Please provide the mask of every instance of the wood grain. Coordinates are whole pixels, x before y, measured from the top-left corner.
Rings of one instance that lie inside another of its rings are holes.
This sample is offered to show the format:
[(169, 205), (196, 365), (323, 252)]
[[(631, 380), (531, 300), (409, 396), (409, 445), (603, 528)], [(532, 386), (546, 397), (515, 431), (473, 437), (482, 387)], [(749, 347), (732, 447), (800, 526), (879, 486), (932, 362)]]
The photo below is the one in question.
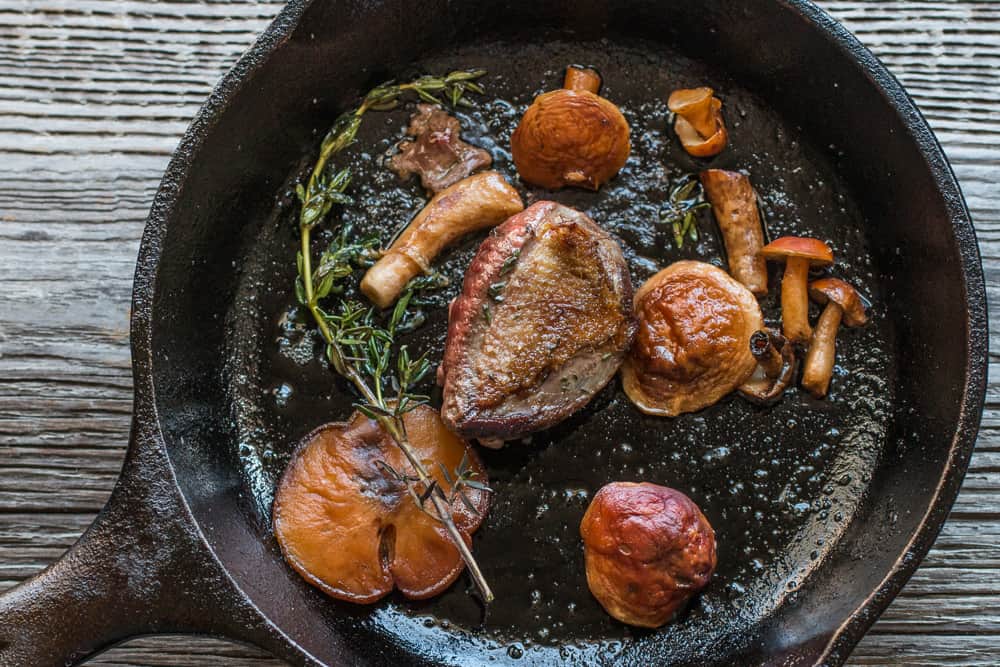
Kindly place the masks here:
[[(210, 89), (283, 4), (277, 0), (184, 2), (175, 0), (0, 0), (0, 489), (0, 591), (42, 569), (74, 541), (106, 500), (121, 463), (132, 406), (127, 329), (131, 279), (143, 222), (163, 168), (180, 135)], [(881, 57), (915, 97), (942, 142), (964, 188), (976, 222), (994, 313), (1000, 313), (1000, 88), (1000, 3), (967, 1), (856, 2), (833, 0), (820, 3)], [(1000, 663), (1000, 379), (995, 352), (982, 432), (963, 491), (938, 542), (915, 577), (857, 649), (852, 665), (995, 665)], [(157, 637), (134, 640), (95, 659), (93, 665), (280, 665), (254, 648), (203, 638)], [(991, 330), (992, 348), (1000, 351), (1000, 326)]]

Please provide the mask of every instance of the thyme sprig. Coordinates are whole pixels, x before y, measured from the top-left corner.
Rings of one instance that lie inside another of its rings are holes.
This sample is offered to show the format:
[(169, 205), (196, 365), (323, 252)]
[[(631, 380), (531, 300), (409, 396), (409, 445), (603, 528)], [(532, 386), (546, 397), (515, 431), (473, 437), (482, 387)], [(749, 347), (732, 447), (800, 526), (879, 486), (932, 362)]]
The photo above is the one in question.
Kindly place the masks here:
[(699, 239), (695, 215), (697, 211), (710, 205), (705, 199), (703, 189), (697, 176), (693, 174), (685, 174), (676, 180), (671, 188), (667, 204), (659, 213), (660, 223), (670, 223), (675, 244), (678, 249), (682, 249), (686, 238), (696, 243)]
[(457, 548), (486, 604), (495, 598), (476, 561), (455, 524), (451, 509), (456, 499), (471, 507), (463, 488), (489, 489), (475, 480), (465, 461), (451, 474), (444, 475), (449, 487), (443, 488), (412, 449), (402, 418), (404, 414), (429, 401), (429, 397), (414, 392), (414, 388), (429, 373), (431, 366), (425, 354), (413, 359), (404, 344), (394, 353), (397, 334), (419, 325), (423, 313), (410, 309), (420, 302), (419, 294), (444, 282), (440, 275), (419, 277), (409, 283), (384, 326), (374, 308), (350, 299), (342, 299), (330, 310), (320, 303), (329, 296), (343, 294), (346, 280), (358, 267), (371, 263), (378, 255), (378, 238), (355, 239), (350, 225), (342, 224), (329, 247), (322, 253), (314, 270), (311, 249), (311, 231), (325, 219), (334, 205), (351, 203), (346, 192), (352, 178), (349, 168), (334, 170), (330, 159), (353, 143), (366, 112), (394, 109), (408, 90), (427, 102), (469, 106), (466, 93), (483, 93), (476, 80), (486, 73), (481, 70), (451, 72), (443, 77), (423, 76), (407, 83), (385, 83), (369, 92), (357, 108), (338, 117), (321, 143), (319, 155), (306, 184), (295, 187), (302, 207), (298, 219), (302, 245), (297, 256), (296, 298), (310, 311), (325, 342), (327, 358), (335, 371), (353, 385), (360, 396), (354, 407), (380, 424), (400, 449), (414, 471), (412, 475), (399, 473), (382, 462), (383, 469), (402, 483), (422, 511), (441, 523)]

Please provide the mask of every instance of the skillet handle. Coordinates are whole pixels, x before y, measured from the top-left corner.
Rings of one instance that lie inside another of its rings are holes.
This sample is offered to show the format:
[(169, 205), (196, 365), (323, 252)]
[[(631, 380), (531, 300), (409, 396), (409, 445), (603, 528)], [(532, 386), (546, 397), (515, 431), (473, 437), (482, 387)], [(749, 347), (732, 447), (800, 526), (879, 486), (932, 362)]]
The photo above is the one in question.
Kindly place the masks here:
[(0, 667), (36, 667), (73, 665), (127, 637), (158, 632), (195, 632), (242, 638), (261, 631), (260, 622), (206, 546), (174, 484), (173, 474), (157, 436), (141, 437), (134, 422), (132, 439), (121, 476), (105, 508), (81, 538), (56, 562), (41, 573), (0, 596)]

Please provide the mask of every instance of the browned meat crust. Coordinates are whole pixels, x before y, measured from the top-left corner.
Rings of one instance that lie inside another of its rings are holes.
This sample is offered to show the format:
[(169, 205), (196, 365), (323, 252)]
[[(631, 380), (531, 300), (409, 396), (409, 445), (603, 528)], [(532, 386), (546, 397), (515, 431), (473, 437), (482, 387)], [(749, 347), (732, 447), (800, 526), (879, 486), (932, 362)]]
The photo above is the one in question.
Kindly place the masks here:
[(406, 133), (415, 139), (403, 141), (399, 146), (399, 152), (390, 159), (389, 167), (404, 180), (418, 173), (424, 188), (433, 193), (443, 190), (473, 173), (492, 164), (492, 158), (488, 152), (464, 142), (460, 137), (461, 128), (458, 120), (435, 105), (419, 104)]
[(613, 377), (634, 337), (636, 327), (631, 304), (633, 292), (625, 260), (617, 243), (584, 214), (553, 202), (539, 202), (504, 223), (482, 244), (465, 277), (463, 291), (452, 306), (443, 364), (439, 379), (445, 388), (442, 416), (447, 425), (469, 437), (512, 439), (552, 426), (584, 406)]

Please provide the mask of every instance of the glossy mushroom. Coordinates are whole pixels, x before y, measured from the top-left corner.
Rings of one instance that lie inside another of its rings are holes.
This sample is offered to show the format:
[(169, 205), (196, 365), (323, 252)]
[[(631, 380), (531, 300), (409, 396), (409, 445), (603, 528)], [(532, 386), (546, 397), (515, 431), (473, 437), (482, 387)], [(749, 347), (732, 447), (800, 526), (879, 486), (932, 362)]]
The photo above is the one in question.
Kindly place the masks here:
[(761, 254), (768, 260), (786, 263), (781, 289), (782, 323), (784, 336), (795, 343), (804, 343), (809, 340), (812, 331), (808, 318), (808, 274), (811, 267), (829, 266), (833, 261), (832, 251), (828, 245), (819, 239), (787, 236), (775, 240), (761, 249)]
[(446, 247), (468, 233), (495, 226), (524, 209), (519, 193), (496, 171), (487, 171), (465, 178), (435, 195), (413, 220), (380, 259), (366, 273), (361, 283), (361, 291), (379, 308), (389, 308), (411, 279), (430, 270), (432, 261)]
[(601, 78), (592, 70), (569, 67), (565, 77), (564, 88), (539, 95), (525, 113), (511, 139), (512, 158), (523, 181), (533, 185), (552, 190), (570, 186), (594, 190), (615, 176), (625, 163), (630, 151), (629, 126), (623, 115), (613, 103), (597, 94)]
[[(382, 463), (403, 474), (413, 473), (400, 450), (376, 423), (357, 412), (349, 422), (326, 424), (306, 436), (285, 472), (277, 490), (274, 508), (274, 532), (286, 561), (310, 583), (334, 598), (357, 603), (372, 603), (397, 588), (408, 598), (423, 599), (439, 594), (457, 578), (465, 565), (442, 525), (420, 510), (404, 486)], [(467, 443), (444, 427), (436, 410), (423, 406), (404, 415), (404, 423), (412, 446), (421, 460), (436, 461), (454, 471), (463, 458), (485, 483), (485, 470)], [(467, 487), (464, 492), (477, 512), (473, 512), (458, 498), (452, 508), (456, 527), (468, 541), (479, 526), (489, 504), (489, 493)], [(428, 466), (438, 483), (448, 485), (439, 468)]]
[(768, 285), (766, 261), (760, 253), (763, 246), (763, 227), (758, 208), (756, 194), (747, 176), (736, 172), (713, 169), (700, 173), (700, 179), (723, 238), (731, 274), (757, 296), (767, 295)]
[(712, 88), (705, 87), (690, 89), (681, 89), (673, 91), (668, 99), (668, 109), (675, 114), (674, 129), (686, 152), (695, 157), (711, 157), (720, 153), (725, 147), (728, 141), (728, 134), (722, 115), (722, 102), (715, 96)]
[(722, 270), (710, 264), (694, 261), (679, 261), (654, 275), (636, 292), (634, 302), (639, 324), (637, 337), (622, 368), (622, 379), (625, 392), (636, 406), (646, 414), (672, 417), (684, 413), (697, 411), (713, 404), (740, 386), (753, 372), (757, 364), (749, 345), (750, 337), (762, 327), (762, 315), (756, 299), (747, 289)]
[(792, 384), (797, 366), (797, 358), (795, 347), (782, 335), (769, 329), (756, 331), (750, 339), (751, 352), (757, 361), (757, 366), (751, 376), (739, 388), (740, 393), (746, 398), (757, 404), (767, 405), (777, 401), (788, 387)]
[(835, 358), (837, 332), (841, 323), (849, 327), (863, 326), (868, 320), (863, 302), (856, 290), (849, 284), (837, 278), (827, 278), (813, 282), (809, 287), (809, 294), (814, 301), (825, 306), (814, 331), (805, 361), (802, 386), (816, 398), (822, 398), (828, 391)]
[(640, 627), (655, 628), (667, 623), (689, 599), (709, 583), (716, 566), (716, 543), (713, 529), (697, 505), (681, 492), (655, 484), (616, 482), (604, 486), (595, 495), (582, 520), (580, 530), (584, 544), (586, 575), (591, 592), (609, 614), (621, 622)]

